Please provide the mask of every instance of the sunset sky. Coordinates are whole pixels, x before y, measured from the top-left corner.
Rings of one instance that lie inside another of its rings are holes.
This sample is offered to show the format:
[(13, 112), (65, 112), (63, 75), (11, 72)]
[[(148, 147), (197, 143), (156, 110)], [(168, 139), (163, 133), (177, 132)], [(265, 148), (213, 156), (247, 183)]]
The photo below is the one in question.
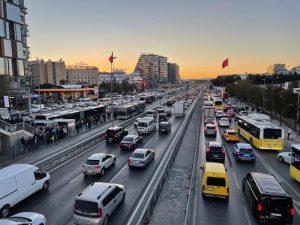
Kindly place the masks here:
[(179, 64), (181, 78), (199, 78), (214, 77), (220, 74), (227, 74), (227, 69), (222, 70), (221, 65), (223, 60), (229, 56), (230, 73), (247, 73), (266, 72), (268, 65), (274, 63), (284, 63), (288, 66), (300, 65), (300, 0), (154, 0), (25, 0), (28, 9), (27, 22), (29, 26), (30, 36), (28, 40), (31, 51), (31, 60), (38, 58), (55, 60), (64, 59), (67, 65), (83, 62), (100, 67), (101, 71), (109, 71), (110, 66), (108, 58), (113, 50), (116, 57), (115, 68), (127, 68), (127, 73), (132, 72), (141, 53), (154, 53), (168, 57), (168, 61)]

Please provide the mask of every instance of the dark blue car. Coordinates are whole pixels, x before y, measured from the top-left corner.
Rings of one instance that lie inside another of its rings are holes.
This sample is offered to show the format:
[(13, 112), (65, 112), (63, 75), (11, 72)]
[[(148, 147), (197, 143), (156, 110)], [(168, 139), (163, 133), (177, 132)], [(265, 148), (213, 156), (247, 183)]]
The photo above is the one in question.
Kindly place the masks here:
[(233, 147), (233, 153), (236, 158), (237, 161), (248, 161), (255, 162), (256, 158), (256, 156), (253, 150), (251, 145), (246, 143), (235, 143)]

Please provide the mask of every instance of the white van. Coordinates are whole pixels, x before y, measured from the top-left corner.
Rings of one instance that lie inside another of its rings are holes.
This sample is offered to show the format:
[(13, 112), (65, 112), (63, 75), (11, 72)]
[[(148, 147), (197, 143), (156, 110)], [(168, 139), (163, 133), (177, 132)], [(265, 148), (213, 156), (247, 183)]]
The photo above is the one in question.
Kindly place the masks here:
[(146, 113), (147, 117), (153, 117), (156, 121), (157, 115), (157, 111), (155, 110), (148, 110)]
[(137, 127), (137, 131), (139, 135), (142, 134), (149, 134), (154, 131), (156, 130), (156, 123), (153, 117), (143, 117), (145, 118), (141, 118), (138, 122)]
[(2, 169), (0, 169), (0, 217), (6, 217), (9, 215), (11, 207), (12, 207), (29, 196), (40, 190), (47, 190), (49, 187), (50, 176), (49, 173), (45, 172), (33, 165), (23, 164), (15, 164)]

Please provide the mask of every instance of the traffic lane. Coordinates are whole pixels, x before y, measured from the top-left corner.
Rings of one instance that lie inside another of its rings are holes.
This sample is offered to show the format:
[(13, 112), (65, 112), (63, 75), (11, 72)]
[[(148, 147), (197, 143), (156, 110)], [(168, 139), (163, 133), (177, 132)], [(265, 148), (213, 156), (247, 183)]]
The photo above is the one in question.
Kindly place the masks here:
[[(178, 128), (176, 129), (172, 129), (172, 135), (164, 134), (160, 134), (156, 133), (149, 147), (155, 150), (155, 159), (149, 165), (146, 169), (134, 168), (131, 169), (126, 165), (123, 171), (114, 179), (113, 183), (120, 183), (124, 185), (126, 189), (126, 197), (125, 204), (120, 206), (113, 214), (110, 219), (110, 224), (125, 224), (128, 218), (136, 206), (137, 202), (145, 189), (151, 177), (154, 173), (160, 163), (173, 136)], [(176, 118), (175, 121), (179, 123), (182, 122), (182, 118)]]
[[(102, 143), (101, 145), (75, 159), (52, 173), (51, 174), (51, 185), (48, 193), (42, 195), (42, 197), (37, 194), (32, 196), (24, 201), (20, 207), (15, 208), (15, 212), (26, 211), (34, 211), (39, 212), (45, 215), (49, 224), (67, 224), (72, 218), (72, 208), (76, 195), (92, 182), (110, 182), (111, 179), (120, 172), (126, 163), (132, 151), (121, 151), (118, 144), (110, 144)], [(81, 167), (86, 158), (97, 152), (105, 152), (115, 154), (117, 158), (116, 166), (110, 170), (102, 177), (94, 177), (90, 176), (85, 179), (81, 173)], [(150, 141), (153, 135), (145, 136), (145, 144)], [(176, 131), (179, 121), (176, 121), (172, 123)], [(128, 133), (133, 133), (137, 131), (132, 126)]]
[[(243, 203), (239, 184), (237, 184), (232, 170), (227, 168), (229, 168), (227, 157), (225, 161), (225, 166), (228, 170), (229, 185), (230, 191), (230, 196), (228, 200), (208, 197), (203, 197), (201, 183), (202, 185), (202, 173), (198, 171), (200, 179), (196, 188), (197, 198), (196, 221), (199, 221), (195, 224), (208, 224), (212, 225), (216, 224), (229, 225), (233, 224), (238, 225), (242, 225), (249, 224), (249, 215), (245, 212), (244, 208), (246, 207), (244, 201)], [(219, 130), (217, 133), (217, 138), (205, 137), (202, 129), (202, 133), (200, 139), (200, 165), (204, 164), (206, 160), (206, 147), (205, 143), (211, 140), (222, 141), (221, 136)]]
[[(236, 178), (237, 182), (242, 186), (242, 181), (246, 174), (250, 172), (256, 172), (270, 174), (274, 175), (277, 179), (281, 181), (281, 183), (289, 193), (293, 199), (295, 208), (296, 209), (296, 213), (294, 217), (294, 224), (300, 223), (300, 217), (299, 213), (300, 211), (299, 196), (299, 192), (290, 189), (290, 183), (282, 182), (283, 177), (273, 170), (278, 171), (285, 166), (289, 167), (286, 165), (281, 165), (276, 158), (273, 160), (275, 164), (278, 164), (278, 166), (273, 167), (267, 162), (260, 157), (261, 153), (266, 153), (266, 157), (270, 156), (272, 152), (268, 151), (264, 151), (258, 150), (255, 147), (254, 150), (257, 156), (255, 163), (245, 162), (240, 162), (236, 161), (234, 156), (232, 154), (228, 154), (229, 157), (231, 157), (233, 173)], [(232, 152), (232, 144), (224, 141), (224, 145), (228, 152)], [(252, 219), (254, 224), (256, 223), (251, 213), (250, 214), (251, 210), (247, 202), (247, 209)], [(284, 177), (284, 180), (292, 180), (293, 184), (298, 184), (290, 178), (288, 173), (288, 177)], [(248, 143), (244, 138), (240, 137), (240, 143)], [(243, 200), (246, 201), (244, 197), (243, 195)]]

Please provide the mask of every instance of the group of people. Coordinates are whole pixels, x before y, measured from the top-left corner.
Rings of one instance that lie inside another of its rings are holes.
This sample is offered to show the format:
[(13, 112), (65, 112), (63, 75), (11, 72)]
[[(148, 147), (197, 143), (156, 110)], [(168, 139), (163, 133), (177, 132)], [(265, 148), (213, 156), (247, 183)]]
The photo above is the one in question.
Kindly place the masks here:
[(108, 112), (106, 113), (104, 113), (101, 115), (88, 116), (88, 117), (82, 120), (80, 120), (76, 121), (76, 130), (77, 134), (80, 133), (80, 132), (85, 126), (86, 130), (90, 129), (110, 120), (110, 115), (112, 115)]

